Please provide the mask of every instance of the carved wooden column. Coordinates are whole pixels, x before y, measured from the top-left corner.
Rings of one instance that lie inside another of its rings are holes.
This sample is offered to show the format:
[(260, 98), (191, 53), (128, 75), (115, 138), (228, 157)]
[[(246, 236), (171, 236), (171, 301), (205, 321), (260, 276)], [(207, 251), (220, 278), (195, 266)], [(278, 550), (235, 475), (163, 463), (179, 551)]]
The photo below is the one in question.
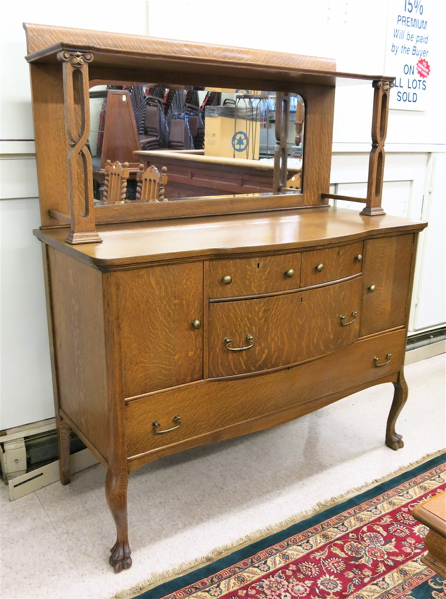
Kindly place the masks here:
[(287, 187), (287, 160), (288, 152), (287, 143), (289, 115), (289, 97), (288, 93), (279, 92), (276, 96), (275, 134), (276, 138), (276, 142), (274, 159), (273, 192), (278, 193)]
[(66, 130), (69, 141), (69, 148), (67, 156), (71, 230), (65, 241), (73, 244), (101, 242), (101, 238), (95, 230), (95, 226), (91, 154), (86, 146), (90, 130), (89, 89), (88, 64), (93, 60), (93, 54), (89, 52), (60, 51), (57, 56), (58, 60), (62, 62), (64, 94), (64, 103)]
[(384, 145), (386, 141), (389, 106), (389, 96), (390, 90), (394, 83), (388, 81), (377, 80), (373, 81), (374, 93), (373, 115), (372, 122), (372, 149), (370, 153), (366, 207), (362, 210), (361, 214), (370, 216), (386, 214), (381, 206), (382, 200), (382, 194), (385, 156)]

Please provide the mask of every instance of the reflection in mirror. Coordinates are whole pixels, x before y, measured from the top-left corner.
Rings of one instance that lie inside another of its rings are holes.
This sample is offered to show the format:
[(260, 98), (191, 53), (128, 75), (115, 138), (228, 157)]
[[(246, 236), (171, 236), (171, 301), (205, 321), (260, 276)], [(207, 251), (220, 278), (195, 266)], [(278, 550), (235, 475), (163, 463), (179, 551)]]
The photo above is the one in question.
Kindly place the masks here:
[[(276, 126), (276, 114), (280, 106), (276, 93), (264, 91), (174, 87), (155, 85), (144, 85), (132, 87), (106, 86), (94, 87), (90, 91), (91, 131), (89, 143), (93, 159), (95, 201), (97, 205), (114, 203), (169, 200), (254, 194), (273, 193), (274, 154), (279, 151), (287, 153), (287, 170), (280, 192), (301, 193), (305, 111), (304, 102), (298, 94), (288, 94), (288, 133), (286, 139), (280, 139), (280, 132)], [(155, 171), (163, 174), (164, 185), (161, 196), (154, 190), (154, 197), (144, 198), (140, 195), (142, 173), (151, 166), (151, 177)], [(118, 162), (124, 166), (119, 171), (126, 180), (122, 187), (126, 194), (115, 197), (108, 192), (110, 166)]]

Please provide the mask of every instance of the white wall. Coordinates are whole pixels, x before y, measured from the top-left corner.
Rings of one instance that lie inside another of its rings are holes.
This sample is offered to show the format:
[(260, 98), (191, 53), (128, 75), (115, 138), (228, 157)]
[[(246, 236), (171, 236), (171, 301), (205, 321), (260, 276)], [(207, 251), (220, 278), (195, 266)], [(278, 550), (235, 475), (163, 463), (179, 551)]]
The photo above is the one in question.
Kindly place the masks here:
[(0, 146), (1, 183), (0, 188), (1, 252), (1, 351), (0, 428), (5, 429), (53, 417), (54, 413), (41, 251), (40, 244), (31, 233), (40, 224), (29, 76), (29, 68), (25, 59), (26, 51), (25, 34), (21, 23), (29, 22), (141, 34), (146, 34), (147, 4), (144, 0), (132, 0), (130, 11), (117, 1), (96, 1), (71, 3), (25, 0), (18, 3), (9, 3), (3, 7), (0, 28), (1, 77)]
[[(0, 198), (2, 281), (2, 321), (1, 326), (2, 372), (0, 404), (0, 430), (54, 416), (40, 248), (32, 233), (39, 223), (28, 65), (24, 59), (26, 48), (22, 21), (140, 34), (275, 50), (336, 58), (339, 70), (378, 74), (384, 72), (384, 51), (386, 36), (388, 0), (300, 0), (265, 2), (227, 0), (221, 3), (199, 1), (133, 0), (126, 5), (117, 1), (93, 0), (74, 3), (27, 0), (3, 6), (0, 34), (1, 67), (0, 156), (1, 180)], [(438, 285), (435, 269), (430, 267), (438, 238), (444, 216), (444, 180), (441, 176), (441, 162), (446, 142), (443, 81), (437, 76), (428, 111), (421, 113), (391, 111), (387, 146), (395, 156), (386, 162), (390, 167), (385, 189), (389, 211), (397, 210), (415, 218), (431, 214), (434, 239), (424, 236), (417, 280), (418, 321), (412, 318), (413, 330), (445, 322), (438, 309), (438, 297), (444, 290)], [(370, 139), (371, 92), (369, 86), (338, 87), (335, 120), (335, 152), (332, 182), (338, 185), (362, 185), (364, 180), (358, 169), (365, 173)], [(441, 25), (444, 21), (444, 3), (440, 0), (424, 0), (438, 15), (433, 26), (436, 33), (439, 54), (443, 45)], [(433, 194), (428, 192), (432, 175)]]

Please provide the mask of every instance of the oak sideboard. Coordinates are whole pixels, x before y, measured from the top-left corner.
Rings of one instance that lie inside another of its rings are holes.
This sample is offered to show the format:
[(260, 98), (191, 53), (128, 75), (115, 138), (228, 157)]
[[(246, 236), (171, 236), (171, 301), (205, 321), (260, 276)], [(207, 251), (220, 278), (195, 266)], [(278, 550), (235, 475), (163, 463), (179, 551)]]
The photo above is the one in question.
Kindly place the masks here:
[[(42, 226), (34, 232), (43, 246), (62, 484), (69, 483), (69, 433), (74, 430), (107, 469), (106, 498), (116, 524), (117, 538), (109, 560), (116, 573), (131, 566), (127, 518), (128, 474), (146, 462), (189, 448), (275, 426), (316, 410), (372, 385), (393, 382), (394, 390), (384, 441), (394, 451), (404, 445), (394, 426), (408, 394), (403, 369), (418, 234), (426, 224), (384, 214), (381, 206), (389, 93), (394, 81), (389, 77), (338, 73), (333, 60), (109, 33), (27, 24), (28, 60), (30, 64)], [(183, 89), (225, 89), (274, 90), (275, 111), (275, 159), (270, 192), (170, 199), (167, 182), (164, 201), (97, 202), (93, 199), (89, 91), (94, 85), (133, 85), (166, 84)], [(339, 207), (344, 197), (330, 193), (330, 166), (335, 86), (338, 78), (368, 82), (373, 94), (372, 131), (368, 190), (365, 198), (346, 198), (358, 204), (358, 211)], [(289, 108), (297, 94), (305, 113), (301, 189), (292, 189), (287, 184), (287, 149)]]

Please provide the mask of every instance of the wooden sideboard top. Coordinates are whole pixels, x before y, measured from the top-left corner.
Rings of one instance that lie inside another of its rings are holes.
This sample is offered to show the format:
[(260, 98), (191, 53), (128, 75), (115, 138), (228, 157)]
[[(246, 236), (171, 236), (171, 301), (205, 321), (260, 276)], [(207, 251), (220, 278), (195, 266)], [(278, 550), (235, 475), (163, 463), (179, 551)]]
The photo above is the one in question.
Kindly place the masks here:
[(27, 62), (51, 63), (57, 61), (57, 54), (61, 51), (87, 51), (95, 54), (91, 69), (131, 69), (133, 74), (143, 70), (145, 79), (149, 68), (152, 78), (157, 71), (176, 76), (180, 73), (186, 75), (191, 72), (196, 76), (200, 74), (222, 77), (230, 76), (252, 79), (260, 76), (270, 81), (298, 81), (322, 85), (334, 85), (337, 77), (361, 80), (382, 80), (393, 81), (394, 77), (336, 72), (336, 63), (334, 59), (299, 55), (267, 50), (242, 48), (176, 40), (168, 40), (145, 36), (36, 24), (24, 23), (27, 39)]
[(306, 209), (182, 219), (166, 221), (139, 222), (116, 225), (104, 225), (98, 229), (103, 240), (100, 244), (90, 243), (74, 246), (65, 242), (67, 228), (62, 228), (33, 231), (38, 239), (76, 258), (99, 267), (109, 268), (162, 260), (190, 259), (196, 257), (214, 257), (236, 253), (247, 255), (260, 252), (283, 251), (299, 248), (322, 246), (332, 243), (347, 242), (356, 239), (419, 231), (427, 224), (389, 215), (369, 217), (360, 215), (354, 210), (326, 207)]

